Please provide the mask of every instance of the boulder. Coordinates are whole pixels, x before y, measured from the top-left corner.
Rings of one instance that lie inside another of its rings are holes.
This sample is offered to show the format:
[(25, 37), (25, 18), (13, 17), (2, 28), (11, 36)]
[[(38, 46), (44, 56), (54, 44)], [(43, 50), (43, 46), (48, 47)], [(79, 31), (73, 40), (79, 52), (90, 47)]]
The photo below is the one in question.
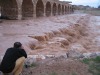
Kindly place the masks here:
[(96, 55), (99, 56), (100, 56), (100, 52), (96, 52)]
[(98, 56), (97, 55), (95, 52), (90, 54), (90, 58), (94, 58)]
[(82, 53), (76, 50), (70, 50), (66, 53), (67, 55), (67, 57), (72, 58), (83, 58), (83, 57)]
[(44, 57), (49, 58), (54, 58), (56, 56), (54, 55), (47, 55)]
[(68, 50), (67, 55), (68, 57), (73, 58), (83, 58), (83, 53), (85, 50), (85, 49), (81, 44), (75, 43), (76, 44), (72, 44)]
[(30, 66), (34, 63), (42, 60), (45, 59), (45, 56), (41, 55), (28, 55), (28, 56), (25, 62), (25, 65)]
[(94, 52), (92, 53), (90, 52), (86, 53), (83, 53), (84, 58), (94, 58), (98, 55)]

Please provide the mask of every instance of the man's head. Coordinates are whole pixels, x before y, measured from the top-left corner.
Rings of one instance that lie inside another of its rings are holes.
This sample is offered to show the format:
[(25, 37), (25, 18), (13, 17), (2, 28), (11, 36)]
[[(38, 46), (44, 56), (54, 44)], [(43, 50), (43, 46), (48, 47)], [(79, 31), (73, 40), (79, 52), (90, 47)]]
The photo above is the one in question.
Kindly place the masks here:
[(19, 42), (15, 42), (14, 44), (14, 48), (21, 48), (22, 46), (23, 45)]

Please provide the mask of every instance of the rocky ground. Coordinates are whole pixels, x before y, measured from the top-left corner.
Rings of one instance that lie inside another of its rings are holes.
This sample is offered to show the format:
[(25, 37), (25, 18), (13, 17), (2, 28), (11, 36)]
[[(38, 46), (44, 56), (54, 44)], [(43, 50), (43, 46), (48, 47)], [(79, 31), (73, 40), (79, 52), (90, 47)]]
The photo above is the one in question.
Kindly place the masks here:
[(24, 75), (93, 75), (88, 72), (88, 66), (77, 60), (77, 58), (90, 57), (89, 55), (93, 56), (100, 55), (100, 49), (99, 51), (100, 45), (100, 38), (99, 40), (100, 34), (100, 29), (99, 31), (100, 25), (100, 17), (98, 16), (94, 16), (87, 14), (70, 14), (72, 15), (67, 15), (54, 17), (46, 18), (41, 18), (32, 20), (14, 21), (5, 21), (5, 20), (1, 23), (0, 24), (0, 55), (3, 56), (5, 51), (7, 48), (12, 46), (15, 41), (19, 41), (22, 42), (25, 49), (29, 55), (28, 54), (28, 59), (26, 60), (26, 64), (31, 64), (28, 68), (24, 68), (23, 72), (21, 73)]
[(22, 75), (93, 75), (89, 73), (88, 70), (88, 66), (84, 64), (77, 60), (68, 59), (62, 58), (64, 57), (60, 57), (58, 58), (48, 59), (48, 62), (47, 59), (44, 63), (44, 60), (41, 65), (40, 63), (38, 64), (34, 63), (34, 65), (28, 68), (24, 68), (23, 73), (22, 71)]

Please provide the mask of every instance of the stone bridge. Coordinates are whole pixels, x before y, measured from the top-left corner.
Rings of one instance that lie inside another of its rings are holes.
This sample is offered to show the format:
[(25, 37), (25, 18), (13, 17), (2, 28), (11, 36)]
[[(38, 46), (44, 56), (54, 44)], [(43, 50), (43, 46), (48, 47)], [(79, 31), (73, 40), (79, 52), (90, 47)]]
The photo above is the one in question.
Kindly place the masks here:
[(33, 18), (45, 16), (49, 17), (50, 16), (62, 15), (72, 13), (74, 9), (72, 5), (68, 3), (71, 3), (67, 1), (65, 2), (66, 1), (52, 0), (2, 0), (1, 7), (1, 15), (4, 16), (5, 16), (11, 19), (16, 19), (20, 20), (23, 19)]

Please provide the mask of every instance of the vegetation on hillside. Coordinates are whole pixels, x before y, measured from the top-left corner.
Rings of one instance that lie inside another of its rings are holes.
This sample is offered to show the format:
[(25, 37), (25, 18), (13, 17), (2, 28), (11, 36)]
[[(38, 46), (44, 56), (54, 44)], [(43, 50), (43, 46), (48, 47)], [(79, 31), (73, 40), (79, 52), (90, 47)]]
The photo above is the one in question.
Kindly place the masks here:
[(100, 75), (100, 56), (95, 57), (97, 58), (84, 59), (81, 61), (89, 66), (89, 72), (93, 74), (94, 75)]

